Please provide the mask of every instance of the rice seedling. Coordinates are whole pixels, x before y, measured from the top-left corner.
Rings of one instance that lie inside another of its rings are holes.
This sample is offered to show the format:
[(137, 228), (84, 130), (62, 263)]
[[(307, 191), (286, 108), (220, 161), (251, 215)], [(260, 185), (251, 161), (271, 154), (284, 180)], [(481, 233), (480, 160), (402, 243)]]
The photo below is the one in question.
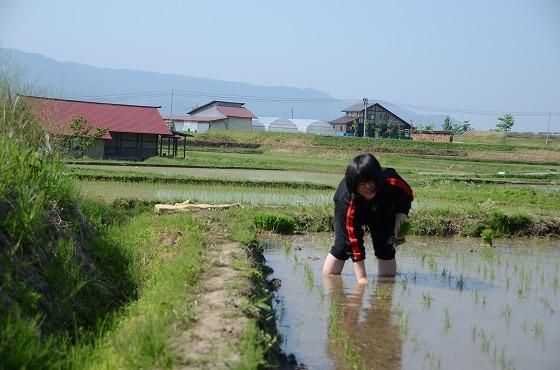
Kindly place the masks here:
[(552, 315), (554, 312), (554, 310), (552, 308), (548, 299), (548, 297), (544, 296), (545, 297), (541, 297), (541, 301), (545, 309), (549, 310)]
[(398, 320), (398, 324), (401, 334), (405, 336), (407, 335), (409, 329), (410, 315), (410, 311), (409, 311), (405, 313), (399, 303), (394, 307), (394, 311), (396, 315)]
[(544, 330), (543, 324), (538, 320), (535, 320), (534, 327), (534, 334), (535, 338), (537, 338), (542, 337)]
[(435, 274), (437, 270), (437, 264), (434, 257), (432, 256), (430, 256), (427, 263), (431, 273)]
[(483, 352), (489, 353), (490, 347), (492, 340), (493, 336), (492, 335), (488, 335), (484, 329), (480, 329), (478, 332), (478, 336), (480, 340), (480, 345)]
[(391, 288), (388, 286), (382, 285), (378, 285), (376, 293), (376, 297), (383, 303), (387, 303), (391, 295)]
[(481, 233), (481, 244), (483, 245), (487, 245), (491, 247), (492, 247), (493, 233), (494, 232), (490, 229), (483, 229)]
[(285, 242), (284, 244), (284, 248), (283, 248), (286, 255), (287, 256), (289, 256), (291, 254), (292, 250), (292, 246), (290, 242)]
[(524, 332), (525, 332), (526, 334), (529, 329), (529, 321), (527, 319), (523, 321), (522, 327)]
[(515, 368), (512, 360), (506, 360), (505, 349), (503, 346), (498, 357), (498, 362), (500, 366), (501, 370), (515, 370)]
[(476, 289), (475, 289), (473, 294), (475, 305), (479, 305), (478, 304), (480, 300), (480, 294), (478, 290)]
[(510, 325), (511, 319), (512, 309), (508, 302), (503, 308), (501, 308), (500, 316), (504, 318), (508, 326)]
[(471, 341), (473, 344), (476, 340), (477, 334), (477, 327), (476, 325), (472, 325), (471, 328)]
[(410, 339), (412, 344), (412, 351), (415, 352), (421, 344), (421, 342), (418, 336), (418, 334), (414, 334)]
[(482, 298), (482, 307), (483, 309), (486, 305), (487, 301), (487, 295), (483, 295)]
[(306, 263), (303, 264), (304, 270), (304, 274), (307, 287), (310, 288), (314, 286), (315, 280), (314, 276), (313, 271), (310, 265)]
[(445, 330), (449, 330), (452, 326), (452, 323), (447, 307), (444, 311), (443, 317), (444, 327)]
[(299, 255), (298, 255), (294, 253), (293, 256), (293, 258), (295, 265), (299, 265), (301, 263)]
[(432, 300), (433, 302), (433, 297), (432, 297), (430, 292), (429, 291), (425, 292), (424, 292), (422, 297), (423, 299), (424, 308), (428, 310), (431, 306)]
[(428, 255), (424, 252), (421, 252), (420, 257), (421, 266), (424, 267), (427, 256)]
[(506, 276), (505, 281), (505, 289), (506, 291), (509, 290), (511, 284), (511, 280), (509, 276)]
[(400, 281), (400, 284), (402, 293), (404, 293), (408, 288), (408, 284), (406, 279), (404, 279)]
[(462, 291), (464, 288), (465, 283), (465, 279), (462, 274), (461, 274), (457, 280), (456, 282), (456, 286), (458, 290)]
[[(499, 250), (494, 248), (485, 248), (480, 250), (480, 256), (486, 261), (490, 262), (494, 262), (498, 265), (500, 265), (501, 261), (501, 256)], [(491, 238), (489, 243), (490, 247), (492, 245)]]
[(399, 231), (399, 235), (401, 236), (405, 236), (409, 234), (411, 226), (410, 222), (406, 221), (402, 223)]
[(551, 286), (554, 291), (556, 291), (557, 290), (559, 285), (558, 281), (558, 277), (556, 276), (555, 276), (551, 283)]
[(445, 258), (448, 258), (450, 254), (450, 251), (448, 246), (442, 246), (438, 248), (437, 249), (437, 253), (441, 256)]
[(325, 290), (323, 286), (320, 286), (318, 290), (319, 294), (319, 296), (321, 303), (323, 303), (325, 299), (326, 295), (326, 294)]
[(424, 359), (425, 363), (427, 362), (429, 366), (430, 369), (438, 370), (441, 369), (442, 364), (440, 358), (436, 358), (435, 354), (427, 349), (428, 348), (425, 348)]

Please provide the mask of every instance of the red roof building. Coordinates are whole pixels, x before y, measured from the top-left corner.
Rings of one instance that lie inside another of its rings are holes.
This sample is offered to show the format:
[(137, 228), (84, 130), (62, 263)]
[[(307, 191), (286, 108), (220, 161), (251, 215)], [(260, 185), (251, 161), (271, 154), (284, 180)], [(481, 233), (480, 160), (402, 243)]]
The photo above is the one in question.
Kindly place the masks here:
[(157, 155), (159, 136), (171, 136), (172, 132), (165, 123), (156, 106), (145, 106), (92, 102), (49, 98), (30, 96), (23, 96), (26, 102), (33, 107), (44, 124), (47, 133), (55, 135), (71, 135), (70, 123), (74, 118), (83, 117), (86, 121), (86, 125), (93, 132), (98, 128), (107, 129), (107, 133), (101, 137), (100, 141), (86, 155), (96, 158), (142, 159)]

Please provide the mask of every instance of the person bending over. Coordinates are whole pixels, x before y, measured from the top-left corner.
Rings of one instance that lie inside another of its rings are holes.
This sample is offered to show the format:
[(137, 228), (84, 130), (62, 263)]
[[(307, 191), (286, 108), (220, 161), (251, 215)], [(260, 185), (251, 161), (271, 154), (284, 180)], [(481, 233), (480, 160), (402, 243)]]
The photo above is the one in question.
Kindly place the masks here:
[(368, 284), (364, 262), (365, 257), (364, 240), (364, 226), (368, 227), (372, 238), (375, 255), (378, 260), (378, 276), (395, 276), (396, 272), (395, 247), (405, 242), (404, 236), (399, 235), (401, 225), (408, 220), (408, 215), (413, 199), (413, 190), (398, 174), (393, 168), (382, 168), (377, 160), (372, 154), (363, 154), (354, 158), (347, 167), (344, 179), (340, 183), (333, 199), (335, 204), (334, 219), (335, 241), (324, 263), (323, 274), (340, 274), (347, 259), (352, 259), (357, 280), (362, 284)]

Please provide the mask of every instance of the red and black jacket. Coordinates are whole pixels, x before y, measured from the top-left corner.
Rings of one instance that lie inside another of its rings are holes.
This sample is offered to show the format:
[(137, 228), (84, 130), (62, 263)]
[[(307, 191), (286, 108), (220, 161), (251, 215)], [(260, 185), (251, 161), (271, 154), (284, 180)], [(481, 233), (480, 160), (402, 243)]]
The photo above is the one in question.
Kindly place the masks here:
[(345, 180), (341, 181), (334, 196), (335, 209), (334, 218), (335, 242), (333, 249), (340, 251), (345, 250), (348, 256), (354, 261), (360, 261), (365, 258), (363, 226), (368, 226), (371, 232), (379, 238), (387, 238), (393, 234), (395, 213), (401, 213), (408, 214), (413, 200), (413, 192), (410, 186), (391, 168), (383, 168), (385, 182), (372, 201), (368, 202), (358, 194), (351, 194), (348, 189)]

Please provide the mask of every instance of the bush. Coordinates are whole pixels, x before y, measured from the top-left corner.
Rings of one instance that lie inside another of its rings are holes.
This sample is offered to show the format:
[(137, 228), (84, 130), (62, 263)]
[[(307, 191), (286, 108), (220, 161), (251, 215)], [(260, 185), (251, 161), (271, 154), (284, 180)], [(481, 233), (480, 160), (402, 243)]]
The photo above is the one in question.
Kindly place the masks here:
[(293, 217), (284, 214), (268, 212), (261, 212), (254, 215), (253, 220), (255, 226), (259, 228), (264, 230), (271, 231), (282, 234), (291, 234), (294, 232), (296, 223)]
[(494, 212), (489, 216), (487, 221), (488, 227), (494, 231), (496, 236), (517, 235), (525, 235), (530, 228), (532, 224), (531, 218), (525, 214), (517, 214), (507, 215), (500, 212)]

